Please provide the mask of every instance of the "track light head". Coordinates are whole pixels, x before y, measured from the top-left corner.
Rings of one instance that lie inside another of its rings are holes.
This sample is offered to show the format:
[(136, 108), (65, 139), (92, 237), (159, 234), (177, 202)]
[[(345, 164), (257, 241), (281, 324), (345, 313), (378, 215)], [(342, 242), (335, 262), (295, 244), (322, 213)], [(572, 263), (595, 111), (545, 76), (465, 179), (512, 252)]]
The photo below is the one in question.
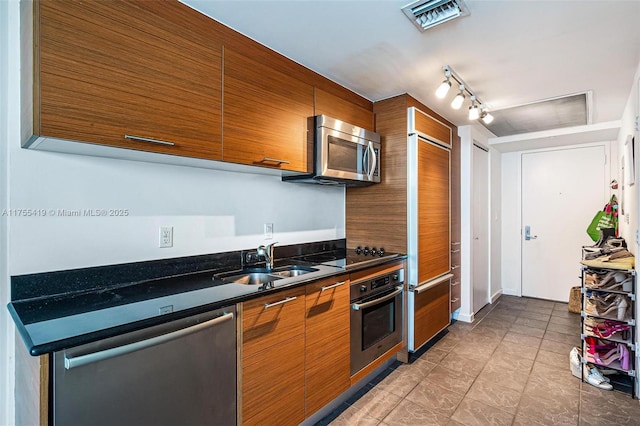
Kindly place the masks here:
[(460, 84), (459, 88), (459, 92), (452, 101), (451, 103), (451, 107), (456, 110), (460, 109), (463, 103), (465, 98), (464, 91), (464, 85)]
[(476, 104), (476, 98), (473, 94), (471, 97), (471, 105), (469, 108), (469, 120), (474, 120), (478, 119), (480, 115), (479, 108)]
[(450, 79), (451, 76), (451, 72), (447, 69), (445, 69), (445, 76), (446, 78), (441, 84), (436, 91), (436, 96), (441, 99), (443, 99), (447, 94), (451, 86)]
[(448, 79), (443, 81), (436, 91), (436, 95), (439, 99), (443, 99), (447, 94), (451, 86), (451, 84)]
[(481, 114), (481, 117), (482, 121), (486, 124), (490, 124), (494, 119), (494, 118), (488, 111), (484, 110), (483, 111)]

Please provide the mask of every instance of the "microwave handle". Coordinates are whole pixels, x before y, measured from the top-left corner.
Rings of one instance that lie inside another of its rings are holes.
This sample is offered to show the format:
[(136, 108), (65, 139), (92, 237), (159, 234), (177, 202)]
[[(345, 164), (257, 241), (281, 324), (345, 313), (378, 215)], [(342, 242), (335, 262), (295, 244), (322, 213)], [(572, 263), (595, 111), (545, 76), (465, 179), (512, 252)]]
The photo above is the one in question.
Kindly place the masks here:
[(375, 150), (372, 142), (369, 142), (368, 148), (367, 151), (370, 151), (372, 159), (373, 159), (371, 168), (369, 169), (367, 173), (369, 181), (373, 179), (373, 175), (375, 171), (377, 164), (377, 158)]
[(363, 159), (363, 167), (364, 171), (367, 176), (369, 175), (368, 164), (369, 166), (369, 159), (368, 161), (369, 153), (369, 144), (365, 150), (363, 154), (362, 161)]

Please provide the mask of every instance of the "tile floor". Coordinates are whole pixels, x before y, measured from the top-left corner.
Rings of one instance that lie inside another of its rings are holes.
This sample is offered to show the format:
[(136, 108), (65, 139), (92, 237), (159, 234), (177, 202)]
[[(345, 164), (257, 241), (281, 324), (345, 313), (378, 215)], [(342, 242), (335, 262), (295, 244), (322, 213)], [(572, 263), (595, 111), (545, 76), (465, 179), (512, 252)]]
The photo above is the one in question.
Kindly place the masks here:
[(484, 308), (477, 316), (473, 324), (458, 322), (449, 327), (448, 332), (426, 351), (420, 351), (410, 364), (397, 363), (367, 385), (357, 394), (316, 425), (483, 425), (640, 425), (640, 403), (622, 392), (600, 390), (572, 376), (569, 367), (569, 350), (580, 343), (580, 316), (568, 312), (567, 304), (503, 295), (497, 302)]

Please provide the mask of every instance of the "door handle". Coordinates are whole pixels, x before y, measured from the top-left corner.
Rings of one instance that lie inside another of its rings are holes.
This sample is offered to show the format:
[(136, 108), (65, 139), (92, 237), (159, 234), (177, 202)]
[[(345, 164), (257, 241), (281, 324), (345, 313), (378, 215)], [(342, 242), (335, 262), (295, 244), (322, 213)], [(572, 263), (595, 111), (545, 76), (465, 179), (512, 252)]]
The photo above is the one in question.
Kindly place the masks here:
[(537, 239), (537, 235), (531, 235), (531, 233), (530, 226), (525, 226), (525, 240), (532, 240)]

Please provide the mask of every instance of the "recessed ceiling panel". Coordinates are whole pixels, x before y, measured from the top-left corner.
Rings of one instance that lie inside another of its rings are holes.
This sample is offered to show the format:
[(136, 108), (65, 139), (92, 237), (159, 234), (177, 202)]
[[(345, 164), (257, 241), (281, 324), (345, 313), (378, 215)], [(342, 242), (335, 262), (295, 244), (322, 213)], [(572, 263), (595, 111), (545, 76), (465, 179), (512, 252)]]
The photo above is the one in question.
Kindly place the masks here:
[(583, 125), (590, 124), (588, 102), (590, 98), (586, 93), (577, 94), (499, 110), (490, 110), (495, 119), (493, 123), (484, 126), (498, 137)]

